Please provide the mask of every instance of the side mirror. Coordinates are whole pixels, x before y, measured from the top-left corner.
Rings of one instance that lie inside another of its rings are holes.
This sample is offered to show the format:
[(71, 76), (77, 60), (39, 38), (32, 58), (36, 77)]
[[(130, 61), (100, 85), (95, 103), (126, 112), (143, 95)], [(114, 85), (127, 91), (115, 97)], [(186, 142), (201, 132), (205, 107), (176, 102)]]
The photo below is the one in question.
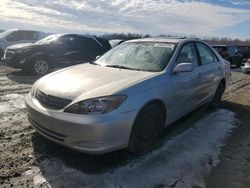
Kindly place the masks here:
[(179, 64), (175, 67), (173, 72), (175, 73), (184, 72), (192, 72), (194, 67), (193, 68), (193, 64), (191, 63), (181, 63)]
[(97, 57), (96, 55), (96, 60), (100, 58), (101, 56), (99, 54)]

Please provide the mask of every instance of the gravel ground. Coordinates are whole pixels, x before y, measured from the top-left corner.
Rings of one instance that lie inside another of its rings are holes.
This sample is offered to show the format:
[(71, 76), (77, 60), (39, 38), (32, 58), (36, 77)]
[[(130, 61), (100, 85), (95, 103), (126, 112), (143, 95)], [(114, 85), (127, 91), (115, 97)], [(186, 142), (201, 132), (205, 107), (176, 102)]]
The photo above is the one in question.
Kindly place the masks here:
[(165, 130), (163, 136), (149, 153), (139, 156), (133, 156), (123, 150), (100, 156), (92, 156), (73, 151), (56, 144), (42, 137), (33, 130), (27, 120), (23, 99), (30, 89), (32, 84), (38, 77), (26, 76), (19, 72), (0, 65), (0, 187), (152, 187), (156, 188), (171, 187), (192, 187), (196, 188), (203, 187), (219, 188), (224, 187), (240, 187), (245, 188), (250, 187), (250, 126), (250, 76), (241, 73), (239, 69), (233, 69), (231, 84), (224, 95), (222, 108), (216, 111), (211, 111), (205, 107), (200, 108), (175, 123)]

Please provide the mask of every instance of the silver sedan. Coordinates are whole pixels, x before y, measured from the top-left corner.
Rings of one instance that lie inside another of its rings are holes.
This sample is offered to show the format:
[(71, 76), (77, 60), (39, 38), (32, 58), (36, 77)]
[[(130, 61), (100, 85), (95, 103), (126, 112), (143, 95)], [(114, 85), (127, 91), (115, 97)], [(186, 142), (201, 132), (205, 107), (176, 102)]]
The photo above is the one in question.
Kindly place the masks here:
[(229, 64), (212, 48), (208, 44), (196, 39), (178, 39), (148, 38), (129, 41), (122, 44), (109, 51), (92, 63), (77, 65), (54, 72), (38, 80), (33, 86), (31, 91), (25, 98), (29, 120), (34, 128), (43, 136), (55, 142), (86, 153), (100, 154), (124, 148), (132, 152), (143, 152), (154, 143), (163, 128), (205, 103), (209, 103), (212, 107), (217, 108), (221, 101), (222, 95), (226, 87), (231, 73)]

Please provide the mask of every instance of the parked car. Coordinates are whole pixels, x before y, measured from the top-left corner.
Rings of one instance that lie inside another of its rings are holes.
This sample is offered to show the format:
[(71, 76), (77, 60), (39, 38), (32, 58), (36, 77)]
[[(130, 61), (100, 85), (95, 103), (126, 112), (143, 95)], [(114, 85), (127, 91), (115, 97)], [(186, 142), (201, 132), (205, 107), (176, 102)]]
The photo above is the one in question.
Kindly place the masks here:
[(111, 47), (107, 40), (101, 38), (95, 37), (84, 36), (73, 34), (55, 34), (47, 37), (35, 43), (21, 44), (14, 45), (7, 48), (4, 55), (3, 59), (9, 67), (21, 69), (32, 72), (38, 75), (43, 75), (48, 73), (51, 69), (55, 68), (68, 66), (81, 63), (89, 62), (95, 60), (96, 56), (101, 55), (110, 49)]
[(243, 60), (243, 64), (244, 63), (250, 58), (250, 46), (244, 45), (240, 46), (236, 46), (237, 49), (242, 56)]
[(128, 41), (112, 49), (92, 63), (77, 65), (52, 73), (38, 80), (33, 86), (30, 93), (25, 97), (28, 118), (34, 128), (43, 136), (55, 142), (80, 151), (93, 154), (100, 154), (124, 148), (136, 153), (144, 151), (154, 143), (163, 128), (200, 106), (207, 103), (216, 108), (220, 105), (222, 95), (227, 85), (230, 74), (230, 64), (221, 57), (211, 46), (197, 39), (171, 39), (147, 38)]
[(242, 65), (242, 72), (246, 74), (250, 72), (250, 59), (248, 59), (245, 63), (243, 67)]
[(43, 32), (30, 30), (21, 30), (13, 29), (11, 30), (7, 30), (1, 33), (0, 34), (0, 59), (1, 59), (3, 55), (5, 50), (8, 46), (13, 45), (19, 43), (35, 42), (45, 37), (47, 35)]
[(221, 45), (213, 45), (213, 49), (214, 47), (218, 52), (225, 60), (229, 61), (231, 65), (237, 65), (235, 66), (240, 67), (242, 65), (243, 59), (242, 55), (240, 54), (235, 46)]
[(124, 42), (124, 40), (118, 39), (111, 39), (113, 40), (109, 40), (109, 42), (112, 48), (113, 48)]

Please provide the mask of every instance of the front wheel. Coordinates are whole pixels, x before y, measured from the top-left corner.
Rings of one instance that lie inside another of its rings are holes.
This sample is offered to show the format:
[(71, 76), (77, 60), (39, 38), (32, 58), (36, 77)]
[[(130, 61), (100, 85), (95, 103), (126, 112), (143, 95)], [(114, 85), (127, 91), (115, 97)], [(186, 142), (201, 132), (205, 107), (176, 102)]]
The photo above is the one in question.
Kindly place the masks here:
[(217, 109), (220, 105), (221, 104), (222, 96), (224, 92), (225, 88), (224, 84), (221, 82), (217, 88), (216, 92), (213, 99), (211, 103), (211, 106), (213, 109)]
[(37, 75), (44, 75), (48, 73), (50, 69), (50, 67), (49, 62), (47, 58), (39, 57), (41, 58), (36, 58), (31, 64), (32, 72)]
[(154, 143), (163, 127), (163, 120), (164, 120), (162, 111), (161, 110), (157, 105), (152, 103), (145, 106), (138, 115), (133, 126), (130, 138), (128, 149), (128, 151), (139, 154), (145, 151)]

